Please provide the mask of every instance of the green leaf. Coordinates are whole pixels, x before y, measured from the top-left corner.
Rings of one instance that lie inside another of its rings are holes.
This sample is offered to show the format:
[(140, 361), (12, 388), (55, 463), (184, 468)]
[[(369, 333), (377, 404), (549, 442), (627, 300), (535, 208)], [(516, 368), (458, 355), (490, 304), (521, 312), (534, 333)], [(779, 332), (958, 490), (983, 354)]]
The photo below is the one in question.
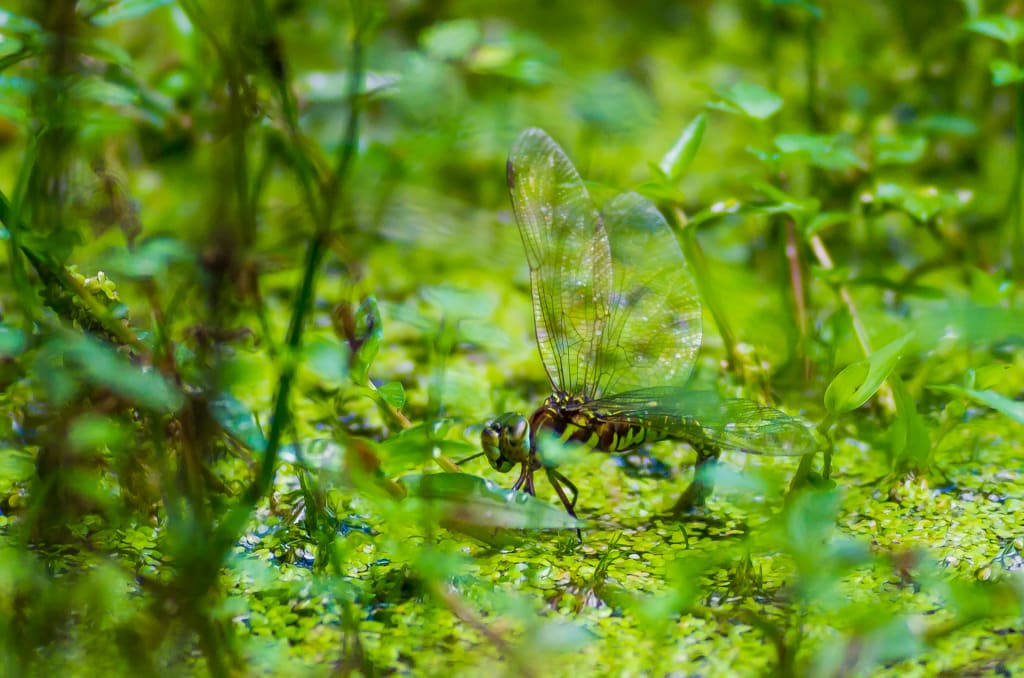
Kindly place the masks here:
[(926, 469), (931, 449), (930, 434), (923, 418), (917, 410), (915, 402), (902, 379), (895, 375), (890, 378), (896, 409), (896, 418), (890, 430), (891, 446), (895, 468), (899, 470), (907, 470), (922, 471)]
[(400, 382), (387, 382), (376, 389), (378, 393), (386, 403), (397, 409), (403, 406), (406, 398), (404, 388)]
[(42, 31), (41, 26), (33, 20), (13, 13), (9, 11), (0, 9), (0, 34), (22, 35), (35, 34)]
[(830, 414), (836, 415), (851, 411), (860, 407), (878, 390), (895, 366), (901, 356), (901, 350), (915, 335), (911, 332), (876, 351), (866, 358), (849, 365), (834, 378), (827, 389), (824, 398), (825, 405)]
[(169, 269), (173, 264), (185, 262), (195, 264), (195, 255), (186, 243), (170, 238), (156, 238), (145, 242), (133, 250), (121, 249), (115, 250), (107, 255), (107, 269), (118, 276), (134, 279), (162, 279), (167, 277)]
[(819, 6), (805, 0), (769, 0), (768, 4), (779, 7), (790, 6), (804, 10), (815, 19), (819, 19), (823, 18), (823, 13)]
[(418, 465), (428, 461), (437, 454), (458, 458), (469, 456), (479, 452), (479, 446), (460, 440), (448, 440), (443, 438), (445, 431), (442, 425), (434, 421), (432, 425), (419, 424), (403, 430), (382, 442), (379, 447), (381, 455), (385, 460), (389, 467), (407, 467), (411, 465)]
[(936, 113), (929, 115), (925, 115), (913, 124), (913, 129), (926, 134), (939, 135), (947, 135), (965, 138), (975, 136), (978, 132), (977, 124), (970, 118), (958, 115), (945, 113)]
[(876, 165), (889, 165), (912, 164), (918, 162), (924, 155), (928, 147), (928, 140), (923, 136), (908, 136), (896, 134), (897, 135), (879, 135), (874, 141), (874, 152)]
[(990, 390), (979, 390), (950, 385), (927, 386), (931, 390), (943, 392), (964, 397), (977, 403), (991, 408), (1005, 415), (1017, 423), (1024, 424), (1024, 402), (1015, 401), (1003, 395)]
[(908, 187), (896, 183), (880, 182), (869, 198), (881, 205), (888, 205), (904, 211), (920, 223), (928, 223), (944, 210), (957, 211), (961, 210), (972, 200), (971, 193), (942, 190), (934, 186)]
[(442, 23), (434, 24), (422, 33), (420, 42), (425, 52), (435, 59), (460, 61), (467, 58), (470, 54), (482, 41), (482, 33), (477, 22), (471, 19), (459, 19)]
[[(160, 413), (176, 412), (184, 402), (184, 395), (159, 373), (151, 368), (141, 368), (133, 364), (122, 354), (114, 350), (110, 345), (90, 337), (69, 332), (64, 332), (47, 342), (40, 359), (45, 361), (43, 369), (54, 372), (43, 377), (48, 380), (62, 373), (67, 376), (66, 366), (73, 366), (81, 377), (89, 383), (108, 389), (141, 407)], [(61, 377), (56, 377), (62, 381), (49, 382), (49, 386), (57, 388), (50, 393), (59, 401), (72, 394), (66, 388), (71, 385)]]
[(114, 419), (97, 414), (86, 414), (74, 420), (69, 427), (67, 440), (71, 448), (80, 451), (95, 450), (106, 447), (116, 452), (129, 440), (129, 435), (124, 426)]
[(24, 333), (20, 329), (11, 327), (5, 324), (0, 324), (0, 358), (11, 358), (21, 353), (25, 348), (26, 343)]
[(337, 387), (348, 378), (348, 346), (331, 337), (319, 335), (312, 338), (303, 349), (305, 368), (314, 373), (321, 382), (330, 387)]
[(813, 165), (827, 170), (844, 171), (854, 169), (865, 169), (866, 165), (848, 145), (847, 140), (840, 135), (810, 134), (783, 134), (775, 137), (774, 144), (784, 155), (795, 155), (806, 159)]
[(707, 115), (702, 112), (695, 117), (693, 121), (683, 130), (676, 142), (661, 160), (658, 166), (660, 170), (664, 175), (666, 182), (673, 183), (679, 179), (692, 162), (700, 146), (706, 127)]
[(443, 316), (449, 320), (458, 320), (472, 318), (487, 318), (491, 316), (495, 307), (495, 300), (493, 296), (483, 291), (456, 287), (449, 285), (423, 286), (421, 293), (424, 300), (442, 312)]
[(727, 104), (723, 109), (742, 114), (753, 119), (765, 120), (776, 114), (781, 108), (784, 102), (779, 95), (767, 89), (751, 83), (739, 82), (728, 88), (715, 92)]
[(439, 473), (435, 474), (405, 476), (399, 481), (409, 489), (409, 495), (425, 502), (440, 513), (440, 522), (455, 527), (462, 525), (516, 529), (565, 529), (582, 527), (585, 523), (567, 514), (562, 508), (540, 500), (524, 492), (503, 489), (491, 481), (472, 475), (460, 473)]
[(791, 195), (772, 185), (762, 181), (756, 180), (750, 182), (751, 186), (768, 197), (771, 203), (757, 207), (755, 211), (767, 214), (786, 214), (790, 216), (797, 222), (802, 224), (817, 214), (820, 207), (820, 201), (813, 198), (801, 199)]
[(266, 450), (266, 439), (254, 415), (249, 408), (232, 394), (227, 392), (223, 392), (209, 402), (209, 411), (217, 423), (234, 438), (253, 451), (260, 452)]
[[(324, 438), (301, 439), (296, 444), (283, 445), (280, 452), (280, 458), (282, 462), (293, 464), (309, 470), (316, 470), (338, 472), (344, 469), (346, 464), (346, 449), (335, 440)], [(357, 444), (364, 447), (368, 454), (375, 454), (375, 449), (370, 441), (352, 438), (348, 441), (350, 446)]]
[(95, 14), (91, 17), (91, 23), (100, 26), (108, 26), (126, 20), (140, 18), (161, 7), (172, 4), (173, 0), (124, 0), (107, 5), (102, 11)]
[(1017, 83), (1024, 79), (1024, 71), (1014, 63), (1004, 59), (994, 59), (988, 64), (992, 75), (992, 81), (994, 85), (999, 86)]
[(356, 311), (354, 325), (348, 339), (351, 351), (350, 356), (350, 372), (355, 383), (365, 385), (368, 380), (368, 373), (376, 357), (383, 338), (382, 321), (375, 297), (369, 295), (360, 305)]
[(5, 448), (0, 448), (0, 489), (6, 491), (11, 484), (30, 480), (36, 473), (36, 452), (23, 449)]
[(853, 216), (848, 212), (831, 211), (816, 214), (807, 225), (804, 231), (805, 237), (809, 238), (814, 235), (832, 226), (850, 222)]
[(1010, 46), (1020, 43), (1024, 36), (1024, 26), (1020, 21), (1005, 15), (999, 14), (980, 17), (968, 22), (966, 26), (967, 30), (991, 37)]
[(678, 189), (668, 184), (666, 177), (662, 176), (662, 170), (654, 162), (648, 163), (652, 173), (656, 175), (657, 180), (643, 183), (633, 187), (633, 190), (656, 203), (669, 203), (682, 204), (685, 200), (685, 195)]
[[(340, 101), (347, 97), (350, 75), (345, 71), (314, 71), (305, 73), (296, 79), (296, 89), (308, 102), (327, 103)], [(361, 96), (370, 97), (396, 91), (402, 78), (395, 72), (368, 71), (363, 74), (358, 93)]]

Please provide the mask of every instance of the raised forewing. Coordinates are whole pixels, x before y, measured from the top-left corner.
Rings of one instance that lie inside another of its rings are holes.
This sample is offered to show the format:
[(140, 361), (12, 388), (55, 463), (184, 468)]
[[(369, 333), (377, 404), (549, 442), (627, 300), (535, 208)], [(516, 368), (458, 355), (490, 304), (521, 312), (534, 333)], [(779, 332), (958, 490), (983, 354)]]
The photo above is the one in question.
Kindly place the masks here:
[(608, 300), (609, 312), (596, 354), (598, 381), (593, 395), (610, 394), (648, 387), (684, 385), (691, 374), (701, 342), (701, 305), (695, 283), (675, 237), (665, 219), (652, 203), (636, 193), (624, 193), (611, 200), (602, 210), (612, 258), (613, 286)]
[(556, 390), (591, 395), (599, 378), (594, 372), (603, 350), (604, 325), (609, 317), (608, 301), (612, 286), (612, 268), (608, 238), (601, 219), (578, 173), (562, 149), (544, 131), (534, 128), (522, 132), (514, 143), (507, 163), (507, 180), (514, 210), (530, 268), (537, 342), (548, 376)]

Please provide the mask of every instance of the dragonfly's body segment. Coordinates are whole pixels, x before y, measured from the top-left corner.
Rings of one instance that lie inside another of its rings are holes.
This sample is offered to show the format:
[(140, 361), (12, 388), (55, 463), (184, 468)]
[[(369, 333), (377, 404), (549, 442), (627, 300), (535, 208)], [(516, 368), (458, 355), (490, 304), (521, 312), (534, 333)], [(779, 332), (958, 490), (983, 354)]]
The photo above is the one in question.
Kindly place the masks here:
[[(816, 440), (803, 421), (748, 400), (719, 398), (713, 393), (692, 391), (687, 386), (701, 341), (701, 306), (695, 283), (672, 230), (654, 205), (636, 193), (624, 193), (607, 202), (599, 212), (576, 170), (562, 149), (541, 129), (527, 129), (516, 139), (508, 160), (506, 179), (530, 271), (536, 342), (554, 392), (529, 417), (507, 412), (486, 425), (482, 433), (482, 447), (492, 467), (504, 473), (520, 466), (520, 475), (513, 487), (534, 493), (533, 473), (543, 468), (568, 512), (573, 515), (577, 492), (569, 479), (540, 460), (538, 438), (545, 434), (603, 452), (623, 452), (666, 438), (683, 440), (696, 449), (700, 465), (723, 449), (773, 455), (797, 455), (813, 450)], [(704, 489), (683, 495), (704, 496)]]
[[(646, 443), (652, 443), (671, 437), (668, 428), (669, 422), (663, 417), (651, 417), (642, 424), (616, 418), (614, 412), (603, 413), (587, 406), (588, 402), (583, 396), (572, 396), (562, 392), (551, 395), (529, 418), (531, 435), (535, 436), (548, 430), (564, 443), (576, 443), (601, 452), (624, 452), (632, 450)], [(536, 439), (531, 443), (536, 447)]]

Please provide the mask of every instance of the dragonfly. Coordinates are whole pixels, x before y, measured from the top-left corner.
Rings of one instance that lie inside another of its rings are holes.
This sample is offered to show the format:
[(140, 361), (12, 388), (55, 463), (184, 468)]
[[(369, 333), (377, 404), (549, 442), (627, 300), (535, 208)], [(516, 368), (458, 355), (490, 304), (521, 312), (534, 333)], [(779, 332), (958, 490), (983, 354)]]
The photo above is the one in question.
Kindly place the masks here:
[(504, 413), (485, 425), (481, 433), (482, 453), (494, 469), (504, 474), (519, 466), (519, 475), (512, 488), (536, 495), (534, 474), (542, 469), (568, 513), (574, 517), (579, 490), (556, 466), (541, 459), (544, 437), (609, 453), (623, 453), (660, 440), (673, 439), (689, 443), (698, 456), (694, 479), (673, 508), (677, 513), (703, 504), (713, 488), (706, 471), (724, 449), (767, 455), (801, 455), (816, 449), (816, 438), (805, 421), (747, 399), (720, 397), (716, 392), (688, 388), (703, 335), (701, 303), (694, 278), (670, 226), (653, 203), (633, 191), (620, 194), (598, 210), (575, 167), (560, 146), (544, 131), (533, 127), (519, 134), (507, 160), (507, 184), (530, 271), (536, 342), (553, 392), (532, 414)]

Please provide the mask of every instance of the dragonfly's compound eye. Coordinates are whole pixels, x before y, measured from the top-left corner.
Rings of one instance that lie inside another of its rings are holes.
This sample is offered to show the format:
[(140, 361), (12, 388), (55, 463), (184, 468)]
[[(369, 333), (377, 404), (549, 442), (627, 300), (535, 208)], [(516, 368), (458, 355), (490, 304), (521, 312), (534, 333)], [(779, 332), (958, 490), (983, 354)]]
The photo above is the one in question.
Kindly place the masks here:
[(503, 419), (503, 427), (501, 445), (503, 455), (508, 459), (516, 463), (525, 463), (529, 456), (529, 424), (526, 418), (521, 415), (506, 415)]
[(504, 473), (527, 461), (529, 454), (529, 424), (524, 416), (513, 413), (506, 413), (486, 425), (481, 434), (481, 442), (483, 450), (490, 464), (495, 470)]
[(503, 473), (507, 472), (513, 468), (515, 464), (503, 456), (501, 449), (501, 442), (503, 426), (498, 419), (487, 424), (483, 429), (481, 433), (481, 442), (483, 451), (491, 466), (496, 470)]

